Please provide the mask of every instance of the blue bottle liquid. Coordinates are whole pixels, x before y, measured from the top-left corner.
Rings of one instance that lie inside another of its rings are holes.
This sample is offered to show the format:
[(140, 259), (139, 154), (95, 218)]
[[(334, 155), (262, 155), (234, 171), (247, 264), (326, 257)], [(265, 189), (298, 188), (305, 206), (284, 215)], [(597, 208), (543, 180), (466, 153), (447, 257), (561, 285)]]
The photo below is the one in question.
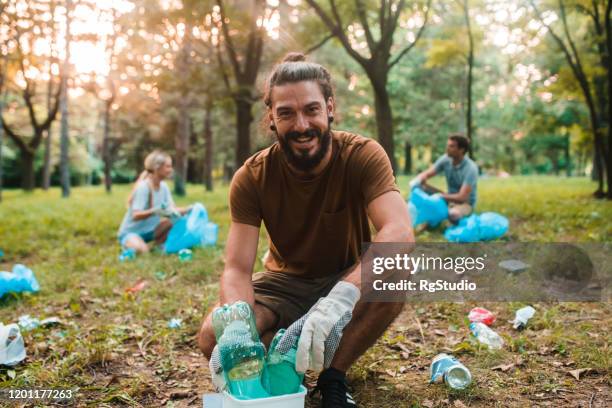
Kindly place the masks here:
[(267, 356), (264, 374), (264, 385), (266, 390), (273, 396), (297, 393), (305, 375), (296, 372), (295, 365), (297, 346), (297, 340), (286, 350), (277, 350), (278, 343), (285, 333), (285, 329), (280, 329), (273, 339), (270, 346), (270, 350)]
[(265, 349), (259, 338), (255, 324), (253, 311), (246, 302), (239, 301), (231, 305), (225, 305), (216, 309), (213, 313), (213, 325), (219, 348), (221, 363), (229, 391), (232, 395), (239, 399), (255, 399), (269, 396), (262, 384), (262, 377), (265, 359)]

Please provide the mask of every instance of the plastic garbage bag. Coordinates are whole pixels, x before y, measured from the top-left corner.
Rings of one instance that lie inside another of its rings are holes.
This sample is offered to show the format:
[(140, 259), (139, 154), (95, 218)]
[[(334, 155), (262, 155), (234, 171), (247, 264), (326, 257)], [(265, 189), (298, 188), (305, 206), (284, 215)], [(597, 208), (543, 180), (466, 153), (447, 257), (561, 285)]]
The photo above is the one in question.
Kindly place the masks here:
[(0, 297), (10, 292), (39, 292), (40, 287), (31, 269), (28, 268), (21, 264), (15, 264), (11, 273), (4, 271), (0, 272)]
[(464, 218), (459, 221), (458, 225), (447, 228), (444, 235), (447, 240), (451, 242), (464, 242), (462, 243), (485, 241), (496, 239), (504, 235), (507, 231), (509, 226), (509, 222), (507, 218), (499, 214), (491, 212), (487, 212), (479, 215), (473, 214), (468, 217)]
[(480, 215), (480, 228), (479, 232), (480, 240), (484, 240), (486, 241), (496, 239), (504, 235), (508, 231), (509, 225), (509, 220), (505, 217), (497, 213), (491, 212), (486, 212), (481, 214)]
[(435, 227), (443, 221), (448, 218), (448, 206), (445, 200), (439, 195), (430, 195), (418, 187), (416, 187), (411, 190), (409, 201), (409, 210), (414, 226), (425, 223), (432, 227)]
[(166, 253), (176, 253), (182, 249), (190, 248), (200, 245), (215, 245), (217, 237), (217, 226), (209, 221), (207, 212), (204, 206), (200, 203), (196, 203), (189, 213), (177, 220), (169, 232), (164, 248)]
[(26, 355), (24, 343), (21, 333), (17, 324), (4, 325), (0, 322), (0, 365), (14, 366), (25, 359)]

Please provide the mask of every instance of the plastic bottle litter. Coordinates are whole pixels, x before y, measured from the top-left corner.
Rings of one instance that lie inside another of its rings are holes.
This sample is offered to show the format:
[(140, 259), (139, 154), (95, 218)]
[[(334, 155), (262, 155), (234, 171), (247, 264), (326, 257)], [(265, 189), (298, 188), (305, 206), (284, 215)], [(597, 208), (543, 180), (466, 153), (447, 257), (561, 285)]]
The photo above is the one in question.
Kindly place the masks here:
[(297, 393), (303, 380), (304, 375), (297, 372), (295, 368), (295, 364), (297, 349), (297, 339), (291, 347), (287, 350), (277, 350), (277, 344), (285, 333), (285, 329), (280, 329), (272, 340), (266, 360), (264, 372), (264, 388), (273, 396)]
[(265, 349), (259, 338), (255, 325), (254, 314), (250, 306), (245, 302), (239, 301), (229, 305), (225, 305), (214, 310), (212, 319), (225, 379), (231, 394), (240, 399), (255, 399), (269, 396), (262, 384), (262, 377), (265, 360)]
[(27, 331), (32, 330), (39, 327), (47, 327), (62, 324), (62, 323), (58, 317), (51, 317), (40, 320), (37, 318), (33, 318), (29, 315), (23, 315), (18, 318), (17, 323), (22, 330)]
[(12, 270), (12, 273), (4, 271), (0, 272), (0, 297), (7, 293), (12, 292), (18, 293), (21, 292), (39, 292), (40, 287), (31, 269), (28, 268), (21, 264), (15, 264)]
[(182, 319), (178, 318), (173, 318), (171, 319), (170, 319), (167, 325), (167, 327), (173, 329), (180, 328), (182, 325)]
[(487, 345), (490, 349), (501, 349), (504, 344), (502, 337), (483, 323), (477, 322), (475, 323), (471, 323), (469, 327), (472, 333), (480, 343)]
[(135, 259), (136, 255), (136, 250), (133, 248), (127, 248), (123, 249), (118, 259), (122, 262)]
[(192, 251), (189, 249), (181, 249), (178, 253), (178, 257), (181, 262), (188, 262), (192, 260)]
[(472, 380), (471, 374), (469, 370), (455, 358), (445, 353), (441, 353), (434, 358), (431, 364), (431, 376), (430, 383), (434, 383), (443, 376), (444, 381), (449, 388), (457, 390), (464, 389), (468, 387)]
[(489, 326), (494, 322), (496, 318), (494, 314), (488, 310), (483, 308), (476, 307), (471, 310), (468, 315), (469, 321), (473, 323), (478, 322), (483, 323)]
[(0, 322), (0, 365), (14, 366), (26, 358), (26, 353), (23, 339), (18, 325), (14, 324), (4, 325)]
[(526, 306), (516, 311), (515, 318), (512, 322), (515, 329), (520, 330), (525, 328), (529, 319), (533, 317), (535, 313), (535, 309), (531, 306)]

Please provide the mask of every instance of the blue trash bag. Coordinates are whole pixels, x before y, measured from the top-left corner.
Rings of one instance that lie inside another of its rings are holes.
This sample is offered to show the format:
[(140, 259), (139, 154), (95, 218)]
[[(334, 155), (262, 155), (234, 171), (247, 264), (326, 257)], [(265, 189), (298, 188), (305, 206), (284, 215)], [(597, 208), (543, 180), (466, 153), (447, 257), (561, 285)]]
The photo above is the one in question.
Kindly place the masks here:
[(217, 237), (217, 228), (216, 224), (209, 222), (207, 212), (204, 206), (200, 203), (196, 203), (188, 214), (184, 215), (175, 222), (168, 234), (164, 248), (166, 253), (176, 253), (183, 249), (190, 248), (200, 245), (215, 245)]
[[(425, 223), (432, 227), (435, 227), (448, 218), (448, 206), (445, 200), (440, 195), (430, 195), (418, 187), (416, 187), (411, 190), (409, 201), (409, 208), (414, 226)], [(415, 207), (411, 211), (410, 204), (411, 204)], [(413, 210), (416, 214), (415, 216), (412, 214)]]
[(480, 215), (473, 214), (468, 217), (464, 218), (459, 221), (458, 225), (447, 228), (444, 234), (445, 238), (451, 242), (461, 242), (466, 243), (493, 240), (503, 236), (507, 231), (509, 226), (509, 222), (507, 218), (499, 214), (491, 212), (487, 212)]
[(509, 219), (497, 213), (491, 212), (485, 212), (480, 215), (480, 227), (479, 231), (480, 239), (485, 241), (492, 240), (502, 237), (509, 229)]
[(4, 271), (0, 272), (0, 297), (4, 296), (6, 293), (13, 292), (17, 293), (24, 292), (37, 292), (41, 289), (36, 279), (32, 270), (21, 264), (15, 264), (11, 273)]

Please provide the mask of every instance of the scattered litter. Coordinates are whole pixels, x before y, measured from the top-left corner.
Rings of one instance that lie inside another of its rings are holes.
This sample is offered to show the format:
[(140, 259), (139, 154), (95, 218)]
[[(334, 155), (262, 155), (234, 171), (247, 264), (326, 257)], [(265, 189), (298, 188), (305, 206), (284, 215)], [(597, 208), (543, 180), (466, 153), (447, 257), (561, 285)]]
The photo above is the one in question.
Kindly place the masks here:
[(143, 290), (144, 289), (148, 286), (148, 281), (144, 279), (140, 279), (131, 287), (126, 289), (125, 292), (128, 293), (136, 293)]
[(178, 253), (178, 257), (181, 262), (188, 262), (192, 260), (192, 251), (189, 249), (181, 249)]
[(597, 211), (592, 211), (594, 212), (591, 212), (590, 216), (592, 217), (590, 218), (597, 219), (601, 217), (599, 213)]
[(494, 314), (488, 310), (480, 307), (476, 307), (471, 310), (468, 315), (469, 321), (473, 323), (478, 322), (483, 323), (489, 326), (494, 322), (496, 318)]
[(531, 306), (527, 306), (516, 311), (515, 318), (511, 323), (513, 323), (513, 327), (518, 330), (521, 330), (525, 328), (529, 319), (533, 317), (535, 313), (535, 309)]
[(223, 406), (223, 398), (222, 394), (218, 393), (214, 393), (216, 394), (204, 394), (203, 399), (203, 406), (207, 408), (222, 408)]
[(119, 261), (123, 262), (129, 260), (134, 260), (136, 256), (136, 252), (134, 248), (125, 248), (121, 253), (119, 256)]
[(162, 281), (166, 279), (167, 278), (167, 274), (165, 272), (161, 271), (156, 271), (155, 273), (154, 271), (154, 276), (157, 280)]
[(18, 325), (14, 324), (4, 325), (0, 322), (0, 365), (14, 366), (26, 358), (26, 353), (23, 339)]
[(12, 273), (4, 271), (0, 272), (0, 298), (7, 293), (12, 292), (18, 293), (21, 292), (39, 292), (40, 287), (31, 269), (28, 268), (21, 264), (16, 264), (13, 268)]
[(43, 327), (47, 327), (61, 324), (60, 318), (56, 317), (50, 317), (42, 320), (36, 319), (38, 318), (33, 318), (29, 315), (23, 315), (18, 318), (18, 323), (19, 327), (25, 331), (29, 331), (41, 326)]
[(477, 322), (470, 324), (470, 329), (472, 333), (480, 343), (487, 345), (490, 349), (502, 349), (504, 342), (501, 336), (484, 324)]
[(472, 378), (469, 370), (455, 358), (445, 353), (440, 353), (433, 360), (430, 368), (431, 372), (430, 383), (433, 383), (442, 378), (448, 387), (455, 390), (464, 389), (471, 383)]
[(182, 327), (182, 319), (178, 318), (171, 318), (167, 325), (168, 328), (174, 329)]
[(525, 270), (530, 267), (530, 265), (523, 262), (523, 261), (513, 259), (511, 260), (506, 260), (502, 261), (497, 265), (500, 267), (512, 273), (519, 273)]
[(1, 248), (0, 250), (0, 260), (3, 256), (4, 258), (4, 252)]

